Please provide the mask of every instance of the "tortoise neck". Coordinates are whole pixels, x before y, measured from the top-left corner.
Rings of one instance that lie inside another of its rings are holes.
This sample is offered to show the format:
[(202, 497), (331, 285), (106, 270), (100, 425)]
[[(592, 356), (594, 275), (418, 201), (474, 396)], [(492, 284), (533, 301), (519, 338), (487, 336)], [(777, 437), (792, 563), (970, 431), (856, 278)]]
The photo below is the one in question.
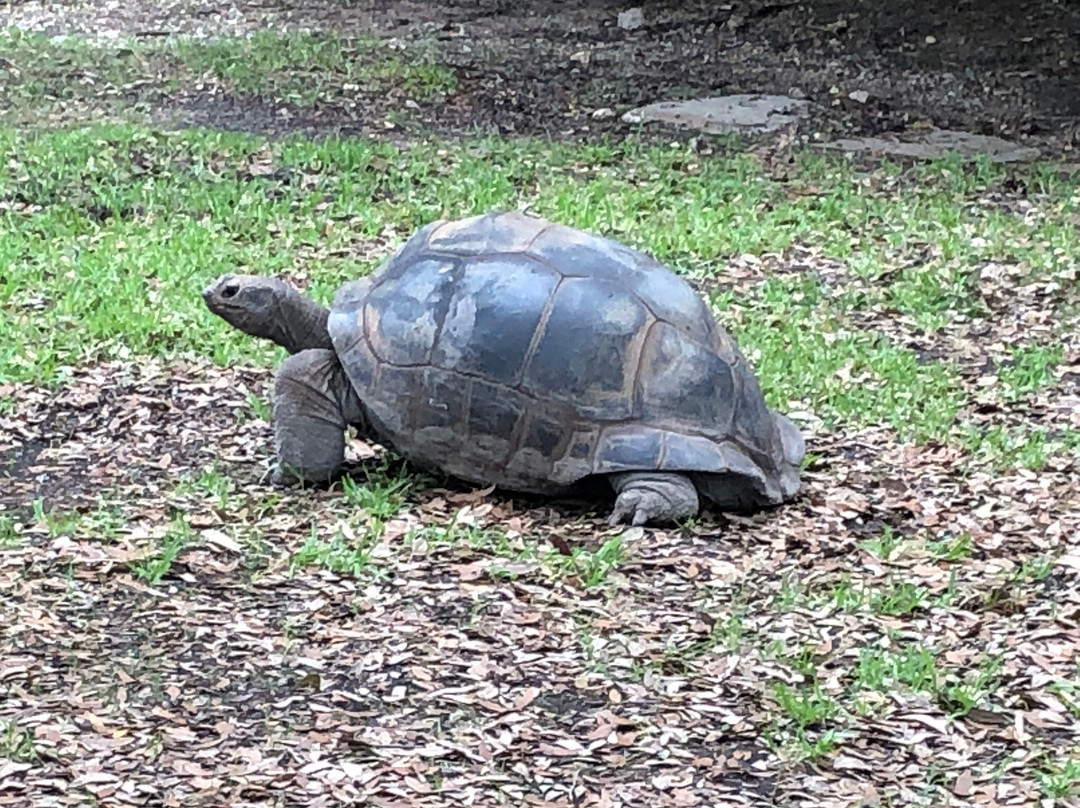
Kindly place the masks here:
[(308, 349), (314, 348), (333, 349), (327, 325), (330, 310), (290, 288), (281, 303), (280, 316), (274, 319), (277, 326), (271, 339), (292, 354)]

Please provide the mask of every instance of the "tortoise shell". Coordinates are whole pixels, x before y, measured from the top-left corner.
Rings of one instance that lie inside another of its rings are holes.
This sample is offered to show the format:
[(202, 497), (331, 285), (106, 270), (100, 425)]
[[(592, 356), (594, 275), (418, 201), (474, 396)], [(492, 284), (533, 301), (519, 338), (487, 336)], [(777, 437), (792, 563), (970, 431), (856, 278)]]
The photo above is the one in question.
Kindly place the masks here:
[(346, 374), (357, 391), (376, 435), (410, 460), (471, 482), (542, 494), (558, 493), (589, 476), (636, 469), (691, 472), (700, 490), (720, 504), (777, 504), (793, 495), (799, 485), (790, 461), (802, 455), (801, 439), (788, 420), (768, 409), (750, 365), (689, 284), (650, 256), (606, 238), (514, 211), (432, 223), (421, 228), (377, 272), (339, 288), (327, 325)]

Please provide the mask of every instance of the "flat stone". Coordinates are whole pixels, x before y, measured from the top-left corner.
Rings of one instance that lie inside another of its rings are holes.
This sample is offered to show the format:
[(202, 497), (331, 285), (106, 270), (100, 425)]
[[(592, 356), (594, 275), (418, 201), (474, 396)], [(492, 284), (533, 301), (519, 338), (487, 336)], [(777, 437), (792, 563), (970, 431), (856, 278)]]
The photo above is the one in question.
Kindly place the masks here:
[(634, 30), (643, 26), (645, 21), (643, 12), (640, 7), (635, 7), (619, 13), (617, 19), (617, 23), (620, 28), (628, 30)]
[(982, 155), (995, 162), (1017, 162), (1033, 160), (1039, 156), (1039, 150), (1033, 147), (1020, 146), (1000, 138), (952, 130), (929, 129), (915, 133), (905, 133), (904, 138), (868, 137), (839, 139), (823, 145), (830, 148), (851, 152), (865, 152), (906, 156), (928, 160), (954, 155), (968, 161)]
[(623, 122), (634, 123), (657, 121), (680, 127), (715, 134), (749, 130), (758, 131), (773, 131), (795, 123), (808, 112), (809, 102), (781, 95), (753, 94), (741, 94), (688, 100), (655, 103), (629, 111), (622, 116)]

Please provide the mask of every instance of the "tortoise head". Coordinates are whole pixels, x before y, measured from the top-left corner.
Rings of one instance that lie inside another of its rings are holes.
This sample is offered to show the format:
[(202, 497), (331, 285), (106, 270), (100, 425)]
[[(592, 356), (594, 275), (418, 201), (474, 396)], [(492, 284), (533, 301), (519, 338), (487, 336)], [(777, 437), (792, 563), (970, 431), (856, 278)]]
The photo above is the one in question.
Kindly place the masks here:
[(280, 279), (265, 276), (224, 274), (218, 278), (203, 290), (202, 295), (209, 310), (243, 332), (257, 337), (267, 337), (275, 319), (286, 315), (285, 307), (290, 295), (297, 294)]
[(209, 310), (246, 334), (270, 340), (285, 348), (291, 353), (314, 347), (330, 347), (331, 343), (326, 328), (328, 311), (280, 279), (268, 276), (227, 274), (221, 276), (204, 289), (202, 295)]

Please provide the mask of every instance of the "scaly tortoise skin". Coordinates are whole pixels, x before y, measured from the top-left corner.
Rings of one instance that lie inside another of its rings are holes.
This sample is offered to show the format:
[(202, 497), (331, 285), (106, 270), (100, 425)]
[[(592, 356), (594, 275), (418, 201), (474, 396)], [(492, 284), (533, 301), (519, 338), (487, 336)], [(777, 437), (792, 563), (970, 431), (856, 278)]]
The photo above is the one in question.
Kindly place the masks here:
[[(615, 241), (515, 211), (432, 223), (421, 228), (374, 274), (341, 286), (328, 313), (293, 290), (326, 329), (291, 344), (214, 307), (222, 289), (281, 282), (255, 276), (225, 276), (205, 291), (208, 306), (241, 329), (285, 345), (293, 354), (279, 373), (274, 396), (280, 482), (331, 478), (342, 461), (336, 444), (310, 458), (305, 436), (313, 427), (307, 393), (297, 393), (306, 385), (340, 409), (342, 429), (350, 422), (413, 462), (474, 483), (539, 494), (564, 494), (586, 477), (607, 476), (618, 495), (611, 521), (669, 521), (697, 513), (700, 494), (721, 509), (743, 511), (777, 505), (797, 496), (804, 441), (792, 422), (767, 406), (754, 373), (737, 346), (687, 282), (649, 256)], [(289, 305), (279, 305), (280, 316), (289, 319)]]

